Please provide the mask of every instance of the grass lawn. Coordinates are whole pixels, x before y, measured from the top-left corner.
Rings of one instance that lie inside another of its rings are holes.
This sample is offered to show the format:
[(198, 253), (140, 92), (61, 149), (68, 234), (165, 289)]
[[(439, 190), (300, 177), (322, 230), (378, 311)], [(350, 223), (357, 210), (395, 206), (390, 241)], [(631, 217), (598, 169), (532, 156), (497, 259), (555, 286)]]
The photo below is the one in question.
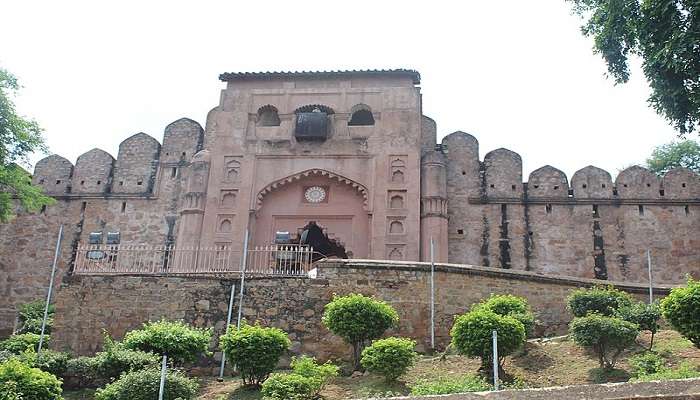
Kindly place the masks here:
[[(638, 345), (622, 355), (615, 370), (611, 372), (607, 372), (599, 370), (596, 356), (566, 339), (543, 342), (529, 342), (519, 353), (507, 358), (505, 369), (508, 374), (524, 382), (527, 387), (540, 387), (610, 382), (624, 382), (630, 378), (630, 368), (627, 362), (628, 357), (645, 350), (649, 342), (649, 335), (645, 333), (638, 337)], [(449, 355), (445, 357), (422, 357), (403, 379), (396, 385), (388, 385), (379, 377), (368, 375), (335, 378), (321, 393), (325, 399), (346, 399), (388, 395), (405, 395), (410, 393), (409, 386), (421, 380), (433, 380), (439, 377), (451, 376), (456, 377), (476, 373), (479, 367), (479, 361), (456, 355)], [(674, 367), (684, 361), (700, 369), (700, 351), (674, 331), (666, 330), (658, 333), (655, 338), (654, 350), (666, 358), (668, 362), (668, 367)], [(217, 382), (215, 378), (201, 378), (200, 400), (249, 400), (262, 398), (258, 391), (240, 387), (240, 380), (236, 378), (228, 378), (223, 382)], [(92, 399), (92, 391), (85, 391), (71, 392), (65, 394), (67, 400)]]

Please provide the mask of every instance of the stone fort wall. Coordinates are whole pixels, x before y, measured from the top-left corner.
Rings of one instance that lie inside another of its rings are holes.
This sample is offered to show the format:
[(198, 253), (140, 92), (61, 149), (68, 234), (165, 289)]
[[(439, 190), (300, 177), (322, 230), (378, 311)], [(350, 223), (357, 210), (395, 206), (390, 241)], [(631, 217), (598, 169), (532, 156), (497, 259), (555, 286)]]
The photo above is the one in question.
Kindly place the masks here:
[(53, 155), (38, 161), (33, 176), (33, 183), (42, 187), (46, 193), (57, 199), (56, 203), (36, 213), (20, 212), (14, 220), (0, 226), (0, 330), (0, 337), (8, 335), (13, 330), (17, 305), (45, 298), (48, 288), (55, 245), (60, 224), (64, 229), (56, 280), (57, 284), (69, 272), (79, 243), (87, 243), (90, 232), (119, 232), (122, 244), (146, 244), (150, 246), (161, 246), (175, 243), (181, 195), (186, 184), (191, 156), (201, 148), (203, 129), (196, 121), (182, 118), (165, 127), (162, 147), (157, 140), (141, 132), (120, 143), (118, 159), (99, 149), (93, 149), (78, 157), (75, 166), (63, 157)]
[[(416, 338), (420, 350), (428, 350), (430, 343), (430, 264), (405, 262), (336, 260), (319, 263), (317, 278), (247, 278), (243, 304), (243, 316), (248, 322), (260, 321), (263, 325), (279, 327), (289, 333), (293, 354), (312, 354), (324, 359), (348, 357), (351, 352), (349, 347), (323, 327), (321, 320), (324, 306), (337, 294), (359, 293), (375, 296), (392, 304), (400, 315), (399, 329), (388, 333)], [(56, 298), (56, 315), (51, 347), (58, 350), (69, 350), (77, 354), (90, 354), (102, 348), (102, 329), (119, 339), (129, 330), (139, 327), (143, 322), (162, 318), (181, 319), (200, 327), (214, 327), (214, 339), (212, 346), (217, 347), (218, 338), (224, 331), (231, 284), (240, 284), (239, 280), (153, 276), (76, 276), (65, 278)], [(472, 304), (492, 294), (509, 293), (527, 298), (539, 320), (537, 335), (564, 333), (571, 318), (565, 306), (565, 299), (572, 290), (598, 283), (593, 280), (565, 277), (547, 277), (528, 272), (446, 264), (437, 264), (435, 278), (435, 321), (437, 346), (442, 350), (449, 342), (449, 332), (455, 315), (466, 312)], [(642, 285), (612, 283), (642, 300), (648, 298), (648, 289)], [(200, 365), (215, 370), (218, 354)], [(655, 295), (660, 298), (668, 293), (668, 287), (657, 287)], [(240, 300), (237, 289), (234, 307), (238, 307)]]
[(447, 151), (448, 237), (450, 262), (573, 276), (645, 283), (648, 279), (646, 250), (651, 250), (654, 281), (668, 283), (684, 282), (686, 274), (700, 276), (700, 175), (686, 169), (673, 169), (660, 178), (645, 168), (632, 166), (619, 173), (613, 182), (610, 173), (591, 165), (578, 171), (570, 179), (561, 171), (548, 165), (534, 171), (524, 181), (520, 154), (502, 148), (489, 152), (480, 162), (478, 142), (472, 135), (456, 131), (441, 140)]
[[(700, 272), (700, 184), (697, 174), (681, 169), (671, 171), (661, 179), (641, 167), (631, 167), (619, 174), (614, 184), (609, 173), (594, 167), (587, 167), (575, 173), (570, 182), (564, 173), (549, 165), (535, 170), (523, 184), (521, 156), (506, 149), (493, 150), (479, 161), (477, 139), (458, 131), (443, 139), (448, 203), (447, 253), (450, 262), (540, 273), (643, 283), (647, 278), (645, 250), (651, 249), (655, 283), (681, 283), (688, 273), (697, 277)], [(37, 163), (33, 181), (57, 199), (57, 203), (35, 214), (21, 213), (12, 223), (0, 225), (0, 305), (0, 334), (7, 335), (13, 329), (17, 305), (45, 297), (58, 225), (65, 225), (57, 281), (70, 270), (78, 243), (86, 243), (90, 232), (120, 232), (122, 244), (170, 245), (175, 244), (192, 157), (202, 147), (203, 129), (193, 120), (181, 119), (166, 127), (162, 146), (152, 137), (139, 132), (121, 143), (117, 159), (102, 150), (94, 149), (80, 156), (75, 165), (60, 156), (50, 156)], [(434, 141), (436, 129), (433, 121), (423, 118), (423, 135)], [(423, 157), (435, 157), (439, 151), (426, 151)]]
[[(676, 169), (661, 178), (638, 166), (627, 168), (613, 181), (610, 173), (589, 165), (570, 177), (548, 165), (523, 178), (521, 157), (512, 151), (497, 148), (480, 159), (477, 139), (461, 131), (447, 135), (438, 145), (436, 121), (421, 115), (417, 82), (373, 77), (345, 82), (327, 77), (321, 80), (308, 76), (287, 82), (268, 80), (239, 82), (222, 92), (222, 104), (208, 115), (207, 135), (198, 123), (185, 117), (166, 126), (162, 141), (140, 132), (121, 142), (116, 158), (101, 149), (93, 149), (80, 156), (74, 164), (56, 154), (40, 160), (35, 167), (33, 181), (58, 202), (36, 213), (21, 213), (11, 222), (0, 226), (0, 338), (12, 331), (17, 305), (45, 297), (56, 235), (62, 223), (64, 231), (57, 283), (70, 272), (78, 243), (87, 243), (90, 232), (119, 232), (123, 245), (188, 246), (203, 240), (204, 245), (226, 244), (238, 250), (247, 221), (259, 211), (254, 208), (257, 189), (272, 185), (301, 168), (349, 169), (351, 159), (357, 173), (367, 173), (365, 194), (370, 205), (360, 217), (367, 218), (374, 232), (368, 242), (376, 248), (371, 258), (391, 258), (393, 247), (412, 250), (395, 253), (405, 260), (429, 259), (428, 238), (435, 238), (436, 260), (509, 270), (628, 282), (647, 282), (646, 249), (651, 250), (655, 283), (680, 283), (688, 273), (700, 278), (700, 176), (688, 170)], [(336, 136), (322, 144), (293, 142), (291, 135), (294, 108), (287, 97), (295, 96), (312, 105), (330, 91), (340, 100), (334, 119)], [(289, 109), (280, 109), (282, 121), (280, 127), (256, 126), (257, 106), (273, 99)], [(371, 102), (378, 122), (376, 126), (348, 126), (349, 104)], [(417, 153), (400, 161), (401, 165), (389, 164), (400, 145)], [(408, 178), (400, 184), (383, 182), (397, 170)], [(219, 225), (233, 220), (238, 228), (220, 232)], [(237, 183), (220, 183), (223, 174), (234, 174)], [(403, 222), (407, 230), (390, 231), (394, 221)], [(257, 168), (252, 159), (265, 159)]]

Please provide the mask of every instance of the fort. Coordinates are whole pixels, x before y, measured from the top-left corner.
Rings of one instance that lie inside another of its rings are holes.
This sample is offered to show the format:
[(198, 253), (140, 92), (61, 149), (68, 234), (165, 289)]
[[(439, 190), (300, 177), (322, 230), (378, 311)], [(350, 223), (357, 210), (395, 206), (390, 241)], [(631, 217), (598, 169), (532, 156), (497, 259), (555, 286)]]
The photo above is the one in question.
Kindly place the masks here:
[[(654, 283), (663, 287), (685, 281), (686, 274), (700, 276), (700, 176), (686, 169), (674, 169), (660, 177), (638, 165), (625, 169), (613, 180), (610, 173), (592, 165), (578, 170), (571, 178), (547, 164), (523, 178), (521, 155), (502, 147), (480, 157), (478, 139), (464, 132), (449, 133), (439, 142), (436, 122), (423, 114), (419, 72), (400, 70), (308, 72), (224, 73), (220, 103), (207, 114), (205, 127), (186, 117), (166, 125), (161, 142), (142, 132), (121, 142), (116, 158), (97, 148), (80, 155), (75, 163), (55, 154), (37, 162), (32, 180), (58, 202), (36, 213), (23, 213), (0, 229), (0, 335), (12, 332), (17, 305), (45, 296), (58, 226), (65, 227), (58, 261), (56, 345), (87, 353), (100, 344), (100, 328), (115, 328), (117, 336), (145, 319), (168, 315), (221, 329), (227, 293), (221, 285), (238, 276), (194, 276), (214, 266), (238, 265), (248, 231), (251, 249), (265, 249), (274, 244), (277, 232), (289, 232), (292, 242), (299, 243), (308, 227), (315, 224), (333, 246), (315, 277), (264, 277), (251, 281), (251, 303), (245, 314), (294, 330), (299, 349), (312, 350), (323, 342), (319, 327), (304, 319), (322, 312), (321, 299), (327, 300), (333, 292), (360, 290), (403, 303), (402, 316), (412, 323), (406, 334), (420, 338), (424, 316), (423, 272), (433, 242), (435, 261), (443, 267), (446, 296), (438, 310), (445, 321), (478, 299), (475, 294), (497, 289), (537, 298), (543, 307), (560, 307), (547, 301), (563, 300), (565, 289), (604, 280), (620, 283), (638, 292), (648, 280), (647, 249), (651, 253)], [(156, 262), (143, 269), (113, 271), (90, 270), (91, 249), (101, 251), (112, 245), (120, 260), (147, 252)], [(543, 329), (554, 332), (566, 324), (565, 311), (552, 311)], [(166, 276), (182, 264), (190, 264), (189, 273), (178, 277)], [(159, 262), (169, 268), (150, 268)]]

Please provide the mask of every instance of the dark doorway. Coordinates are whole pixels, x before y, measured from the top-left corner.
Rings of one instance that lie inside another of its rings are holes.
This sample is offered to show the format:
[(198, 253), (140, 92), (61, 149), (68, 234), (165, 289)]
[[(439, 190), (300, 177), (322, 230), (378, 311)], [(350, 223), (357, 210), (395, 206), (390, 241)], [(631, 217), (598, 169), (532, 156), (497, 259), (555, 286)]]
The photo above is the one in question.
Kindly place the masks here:
[(345, 259), (348, 258), (344, 246), (334, 239), (330, 239), (327, 234), (324, 233), (322, 228), (317, 225), (315, 221), (310, 221), (303, 229), (300, 239), (300, 244), (312, 246), (314, 251), (313, 260), (314, 262), (320, 259), (333, 257)]

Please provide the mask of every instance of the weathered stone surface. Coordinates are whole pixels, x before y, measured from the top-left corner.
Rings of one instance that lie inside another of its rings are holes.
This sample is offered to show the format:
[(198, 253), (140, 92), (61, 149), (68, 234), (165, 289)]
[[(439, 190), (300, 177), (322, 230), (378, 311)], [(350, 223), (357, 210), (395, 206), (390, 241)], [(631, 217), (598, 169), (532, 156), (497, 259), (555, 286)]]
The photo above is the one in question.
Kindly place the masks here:
[[(354, 261), (337, 261), (322, 262), (317, 279), (299, 278), (247, 278), (244, 297), (243, 318), (250, 323), (258, 322), (285, 330), (293, 342), (292, 354), (312, 354), (322, 359), (347, 358), (351, 353), (347, 344), (327, 330), (321, 322), (324, 306), (337, 294), (362, 293), (387, 301), (395, 307), (400, 317), (399, 328), (386, 334), (411, 337), (417, 340), (419, 349), (428, 349), (430, 341), (430, 265), (425, 263)], [(197, 326), (214, 328), (213, 351), (218, 347), (218, 337), (223, 333), (227, 314), (225, 309), (201, 306), (228, 301), (231, 285), (241, 282), (206, 278), (74, 276), (64, 279), (56, 298), (56, 314), (52, 345), (56, 350), (69, 350), (76, 354), (90, 354), (102, 346), (102, 328), (119, 340), (128, 330), (139, 327), (143, 322), (163, 318), (184, 320)], [(564, 333), (571, 318), (565, 306), (565, 299), (572, 290), (582, 286), (590, 286), (601, 282), (587, 279), (544, 276), (529, 272), (500, 270), (480, 267), (437, 264), (435, 276), (435, 299), (436, 343), (441, 350), (450, 342), (449, 331), (455, 316), (468, 311), (472, 304), (494, 293), (508, 293), (528, 298), (541, 324), (536, 329), (543, 334)], [(620, 284), (620, 288), (644, 299), (648, 295), (644, 285)], [(200, 365), (215, 368), (214, 361), (207, 359)], [(656, 296), (666, 295), (668, 289), (658, 287)], [(234, 308), (238, 308), (240, 295), (236, 294)], [(353, 284), (361, 278), (367, 282), (362, 285)]]
[[(448, 134), (437, 147), (437, 123), (421, 114), (421, 96), (415, 72), (391, 73), (309, 74), (275, 74), (228, 81), (218, 104), (207, 116), (206, 130), (191, 119), (181, 118), (165, 127), (162, 148), (155, 138), (140, 132), (121, 142), (116, 160), (102, 150), (91, 150), (79, 157), (76, 165), (55, 154), (37, 162), (32, 181), (59, 201), (38, 214), (20, 213), (14, 221), (0, 225), (0, 337), (12, 331), (18, 304), (45, 298), (56, 233), (62, 223), (65, 229), (57, 281), (70, 270), (78, 243), (86, 243), (90, 232), (120, 232), (123, 245), (195, 247), (226, 247), (235, 252), (241, 251), (245, 229), (250, 229), (252, 245), (269, 245), (276, 230), (288, 230), (294, 235), (311, 220), (316, 221), (356, 259), (429, 260), (432, 237), (437, 261), (587, 278), (604, 277), (614, 281), (647, 282), (646, 250), (651, 250), (654, 282), (683, 283), (686, 273), (700, 277), (700, 175), (685, 169), (674, 169), (660, 179), (641, 167), (627, 168), (614, 181), (608, 172), (589, 166), (575, 173), (569, 186), (565, 173), (548, 166), (532, 172), (527, 183), (522, 182), (522, 156), (504, 148), (490, 151), (481, 162), (477, 138), (461, 131)], [(294, 135), (296, 111), (316, 105), (329, 111), (329, 137), (323, 142), (297, 141)], [(305, 201), (304, 190), (315, 185), (327, 191), (326, 199), (317, 204)], [(356, 110), (372, 111), (374, 125), (354, 126), (349, 123)], [(412, 286), (415, 275), (380, 281), (388, 289)], [(368, 290), (379, 284), (364, 276), (351, 277), (357, 290)], [(208, 308), (225, 312), (228, 302), (225, 297), (211, 302)], [(321, 276), (300, 291), (332, 285)], [(129, 298), (142, 283), (130, 284), (121, 295)], [(184, 313), (175, 305), (166, 305), (175, 315)], [(263, 115), (274, 110), (278, 118)], [(270, 317), (281, 313), (270, 308)], [(276, 289), (278, 282), (266, 283)]]

